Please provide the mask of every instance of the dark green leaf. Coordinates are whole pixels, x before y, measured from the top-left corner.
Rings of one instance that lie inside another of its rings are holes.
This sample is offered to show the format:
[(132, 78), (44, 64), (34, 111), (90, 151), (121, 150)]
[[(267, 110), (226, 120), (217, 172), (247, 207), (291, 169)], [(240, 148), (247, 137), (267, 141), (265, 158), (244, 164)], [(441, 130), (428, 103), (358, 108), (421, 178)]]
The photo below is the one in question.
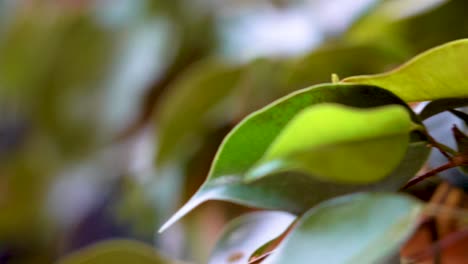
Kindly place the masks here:
[(395, 194), (371, 194), (367, 193), (341, 197), (327, 201), (308, 211), (288, 236), (272, 255), (264, 262), (269, 264), (284, 263), (292, 264), (301, 263), (305, 260), (309, 263), (346, 264), (359, 263), (359, 264), (386, 263), (398, 253), (401, 246), (416, 228), (422, 207), (420, 202), (412, 198)]
[(157, 115), (158, 127), (157, 126), (159, 146), (157, 155), (158, 163), (161, 164), (171, 159), (177, 153), (189, 151), (188, 145), (193, 146), (193, 141), (188, 140), (189, 138), (196, 139), (199, 134), (207, 127), (213, 127), (215, 122), (226, 122), (226, 116), (230, 116), (225, 107), (241, 73), (239, 69), (211, 60), (207, 60), (199, 63), (191, 67), (188, 71), (184, 73), (168, 89), (168, 93), (163, 97), (161, 106), (156, 110)]

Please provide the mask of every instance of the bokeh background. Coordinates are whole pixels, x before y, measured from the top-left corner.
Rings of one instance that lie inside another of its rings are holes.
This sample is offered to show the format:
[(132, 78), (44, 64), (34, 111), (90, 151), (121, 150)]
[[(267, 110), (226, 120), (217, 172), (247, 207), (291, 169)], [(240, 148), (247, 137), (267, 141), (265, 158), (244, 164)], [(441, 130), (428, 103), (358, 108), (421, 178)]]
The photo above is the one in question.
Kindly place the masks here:
[(392, 68), (424, 50), (443, 43), (468, 36), (468, 2), (461, 0), (152, 0), (0, 0), (0, 263), (50, 263), (95, 242), (113, 238), (129, 238), (146, 242), (171, 257), (204, 264), (223, 227), (229, 220), (251, 209), (219, 202), (205, 204), (166, 232), (159, 235), (156, 230), (204, 181), (217, 148), (228, 131), (247, 114), (276, 99), (295, 90), (330, 80), (333, 72), (340, 77), (381, 72)]

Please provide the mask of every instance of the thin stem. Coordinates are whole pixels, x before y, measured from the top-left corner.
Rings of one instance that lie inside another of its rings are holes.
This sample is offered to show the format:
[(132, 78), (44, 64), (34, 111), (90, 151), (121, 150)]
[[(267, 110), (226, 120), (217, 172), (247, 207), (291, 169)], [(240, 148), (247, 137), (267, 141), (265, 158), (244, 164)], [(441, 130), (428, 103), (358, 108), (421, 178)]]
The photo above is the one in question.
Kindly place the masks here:
[(432, 136), (427, 133), (425, 133), (429, 141), (430, 145), (438, 149), (440, 153), (444, 156), (449, 160), (451, 160), (453, 156), (457, 154), (457, 152), (451, 148), (443, 144), (436, 141)]
[(460, 166), (464, 166), (468, 165), (468, 156), (462, 155), (458, 155), (451, 157), (450, 161), (447, 163), (430, 171), (419, 176), (417, 176), (412, 179), (404, 186), (400, 189), (402, 190), (406, 189), (428, 178), (448, 169), (449, 169)]
[(448, 169), (459, 166), (459, 164), (455, 164), (454, 162), (449, 162), (445, 164), (430, 171), (419, 176), (417, 176), (411, 179), (406, 185), (401, 188), (403, 190), (408, 188), (422, 181), (439, 173)]

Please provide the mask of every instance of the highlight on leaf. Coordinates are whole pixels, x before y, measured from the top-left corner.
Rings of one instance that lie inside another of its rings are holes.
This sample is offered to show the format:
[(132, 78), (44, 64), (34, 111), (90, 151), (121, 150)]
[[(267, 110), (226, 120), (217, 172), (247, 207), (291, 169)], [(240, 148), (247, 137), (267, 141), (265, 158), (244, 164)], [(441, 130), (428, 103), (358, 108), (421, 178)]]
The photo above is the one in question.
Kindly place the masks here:
[(355, 184), (362, 184), (374, 182), (382, 179), (396, 168), (405, 155), (409, 142), (409, 135), (411, 128), (411, 120), (407, 111), (403, 106), (395, 105), (365, 109), (353, 108), (335, 104), (319, 104), (303, 110), (294, 117), (271, 144), (267, 151), (257, 164), (247, 174), (245, 178), (249, 181), (263, 177), (273, 173), (285, 171), (300, 171), (324, 181)]

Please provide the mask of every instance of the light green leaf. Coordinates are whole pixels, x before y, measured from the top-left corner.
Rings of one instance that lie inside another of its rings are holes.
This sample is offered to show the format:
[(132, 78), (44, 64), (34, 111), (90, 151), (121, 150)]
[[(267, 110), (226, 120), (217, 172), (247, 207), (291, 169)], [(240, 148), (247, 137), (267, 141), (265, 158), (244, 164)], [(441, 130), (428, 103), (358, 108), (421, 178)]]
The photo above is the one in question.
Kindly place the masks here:
[(411, 122), (409, 115), (404, 106), (395, 105), (369, 109), (357, 109), (334, 104), (320, 104), (305, 109), (294, 117), (272, 143), (260, 161), (247, 175), (248, 180), (257, 179), (280, 171), (301, 171), (313, 177), (319, 178), (324, 181), (361, 184), (374, 182), (380, 180), (391, 173), (402, 160), (408, 147)]
[[(365, 189), (388, 190), (396, 190), (417, 172), (426, 160), (429, 151), (424, 140), (418, 139), (418, 133), (414, 133), (405, 157), (395, 170), (382, 180), (372, 184), (341, 184), (325, 182), (301, 173), (280, 173), (251, 182), (245, 182), (245, 174), (261, 159), (272, 143), (295, 116), (304, 109), (312, 105), (323, 103), (337, 103), (354, 107), (369, 108), (391, 104), (406, 105), (403, 101), (388, 91), (376, 87), (363, 85), (331, 84), (324, 84), (301, 90), (280, 99), (245, 118), (224, 140), (214, 160), (207, 180), (198, 191), (161, 229), (162, 231), (200, 204), (208, 200), (222, 200), (250, 206), (278, 210), (283, 210), (299, 214), (304, 212), (317, 203), (335, 196)], [(413, 112), (408, 108), (414, 122), (418, 123)]]
[(207, 60), (194, 65), (188, 71), (184, 73), (168, 88), (168, 92), (161, 101), (162, 103), (156, 111), (157, 114), (156, 119), (158, 123), (157, 129), (159, 145), (157, 157), (159, 166), (168, 161), (175, 155), (188, 152), (187, 145), (193, 145), (194, 140), (190, 140), (198, 137), (206, 127), (211, 127), (222, 119), (226, 123), (226, 102), (231, 94), (233, 89), (236, 85), (241, 72), (239, 69), (213, 60)]
[(175, 261), (162, 256), (151, 247), (143, 243), (129, 240), (111, 240), (109, 241), (101, 242), (85, 248), (64, 258), (57, 263), (60, 264), (126, 264), (130, 263), (147, 264), (182, 264), (181, 262)]
[(209, 264), (230, 263), (247, 263), (251, 255), (260, 247), (281, 235), (296, 218), (292, 215), (287, 213), (270, 211), (272, 212), (256, 212), (244, 215), (231, 221), (225, 228), (212, 253), (209, 260)]
[(270, 257), (264, 262), (269, 264), (284, 263), (292, 264), (301, 263), (305, 260), (309, 263), (346, 264), (354, 264), (389, 263), (388, 261), (398, 253), (400, 247), (416, 228), (422, 207), (420, 202), (412, 198), (402, 195), (392, 194), (366, 193), (340, 197), (323, 203), (307, 212), (290, 234)]
[(462, 39), (442, 45), (427, 51), (415, 57), (398, 68), (386, 73), (381, 74), (350, 77), (343, 80), (344, 83), (375, 85), (389, 90), (408, 102), (441, 99), (441, 98), (468, 97), (468, 82), (465, 69), (468, 68), (468, 39)]

